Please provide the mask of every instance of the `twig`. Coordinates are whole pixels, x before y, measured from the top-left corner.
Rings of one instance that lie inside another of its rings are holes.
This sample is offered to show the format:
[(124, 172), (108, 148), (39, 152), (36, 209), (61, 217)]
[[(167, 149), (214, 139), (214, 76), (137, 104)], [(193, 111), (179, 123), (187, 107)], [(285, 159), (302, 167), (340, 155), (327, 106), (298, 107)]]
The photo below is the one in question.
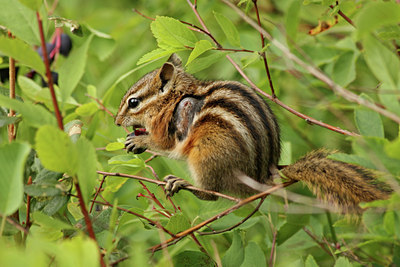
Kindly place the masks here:
[(90, 94), (84, 94), (88, 97), (94, 100), (100, 105), (101, 109), (102, 110), (103, 110), (112, 117), (114, 117), (114, 114), (109, 110), (105, 107), (101, 100), (98, 99), (94, 97), (89, 95)]
[(274, 98), (270, 95), (264, 92), (252, 82), (249, 78), (232, 58), (228, 55), (226, 55), (227, 58), (243, 77), (254, 89), (255, 90), (280, 106), (299, 117), (306, 120), (307, 123), (318, 125), (333, 131), (339, 133), (346, 135), (354, 136), (358, 136), (358, 134), (345, 130), (333, 126), (322, 122), (315, 119), (297, 111), (294, 109), (288, 106), (281, 101), (277, 98)]
[[(356, 27), (352, 20), (348, 17), (339, 9), (338, 12), (338, 14), (350, 24), (355, 27)], [(330, 8), (332, 9), (336, 8), (334, 7), (339, 5), (338, 4), (338, 1), (336, 1), (336, 5), (334, 6), (334, 5), (330, 5)]]
[(75, 182), (75, 187), (77, 192), (77, 196), (79, 200), (80, 206), (81, 211), (84, 217), (85, 222), (89, 236), (92, 240), (94, 240), (97, 245), (98, 251), (99, 251), (100, 263), (102, 267), (105, 267), (106, 265), (102, 256), (98, 242), (97, 242), (95, 234), (93, 228), (92, 223), (90, 219), (89, 214), (86, 208), (81, 190), (78, 182)]
[(270, 267), (274, 266), (275, 262), (275, 258), (276, 244), (277, 236), (277, 232), (278, 231), (274, 230), (273, 237), (273, 242), (272, 242), (270, 255), (269, 264), (268, 266)]
[(335, 256), (326, 248), (324, 243), (320, 242), (314, 234), (309, 230), (305, 227), (303, 227), (304, 232), (306, 232), (320, 247), (329, 255), (333, 257)]
[[(28, 234), (28, 230), (20, 224), (11, 218), (7, 216), (5, 216), (1, 214), (0, 213), (0, 218), (1, 216), (4, 220), (4, 217), (6, 217), (5, 219), (8, 223), (12, 225), (19, 230), (23, 232), (23, 233), (27, 235)], [(0, 233), (1, 235), (1, 231)]]
[[(105, 175), (104, 175), (102, 180), (99, 186), (98, 191), (97, 189), (94, 197), (93, 200), (97, 200), (96, 199), (98, 196), (101, 190), (107, 176)], [(94, 202), (93, 201), (90, 207), (89, 212), (90, 213), (91, 213), (94, 206)]]
[(264, 197), (269, 195), (273, 192), (277, 190), (288, 186), (294, 183), (296, 181), (290, 181), (280, 184), (276, 185), (272, 187), (268, 190), (258, 194), (256, 194), (240, 201), (240, 202), (220, 213), (188, 229), (177, 234), (173, 237), (169, 239), (164, 243), (159, 244), (149, 249), (152, 251), (156, 251), (167, 244), (174, 241), (179, 238), (186, 236), (200, 229), (208, 224), (225, 216), (229, 214), (243, 206), (253, 201)]
[(59, 128), (64, 131), (64, 129), (61, 112), (60, 112), (53, 84), (52, 74), (51, 73), (49, 60), (44, 36), (43, 27), (39, 12), (37, 10), (36, 14), (39, 27), (39, 30), (44, 61), (45, 66), (46, 70), (46, 75), (48, 80), (48, 84), (51, 95), (52, 101), (54, 107), (55, 113)]
[[(163, 187), (166, 183), (166, 182), (153, 179), (134, 175), (123, 174), (119, 173), (113, 173), (101, 171), (97, 171), (98, 174), (110, 176), (125, 177), (125, 178), (134, 179), (147, 182), (153, 183), (159, 185), (163, 185)], [(194, 191), (204, 192), (205, 193), (210, 194), (233, 201), (238, 202), (240, 201), (240, 199), (214, 191), (206, 190), (192, 186), (188, 186), (184, 188), (185, 190)]]
[(155, 196), (147, 187), (148, 186), (144, 185), (142, 181), (139, 181), (139, 182), (142, 186), (144, 190), (146, 190), (151, 200), (153, 200), (161, 209), (167, 213), (170, 218), (172, 215), (169, 211), (165, 209), (165, 208), (161, 203)]
[[(115, 208), (119, 210), (133, 215), (137, 217), (141, 218), (149, 222), (150, 224), (154, 225), (162, 230), (171, 236), (174, 236), (174, 234), (167, 229), (162, 226), (159, 222), (152, 220), (142, 215), (129, 210), (121, 207), (117, 207)], [(105, 206), (114, 207), (111, 203), (98, 201), (96, 200), (91, 200), (91, 202)], [(73, 194), (72, 196), (74, 196)]]
[[(31, 226), (30, 216), (31, 204), (31, 197), (28, 193), (27, 196), (27, 204), (26, 217), (25, 228), (28, 232)], [(30, 185), (32, 184), (32, 176), (29, 176), (27, 184)], [(24, 239), (25, 241), (27, 237), (27, 233), (25, 233), (24, 235)]]
[[(11, 99), (15, 99), (15, 83), (16, 77), (15, 62), (14, 58), (10, 57), (9, 58), (9, 96)], [(15, 125), (13, 124), (9, 124), (8, 127), (8, 138), (10, 143), (14, 140), (15, 140), (16, 135), (15, 134)], [(10, 117), (14, 117), (15, 116), (15, 112), (12, 108), (11, 110), (10, 108), (8, 116)], [(8, 31), (8, 34), (9, 38), (13, 38), (13, 37), (10, 31)]]
[(274, 38), (255, 22), (242, 11), (229, 1), (225, 0), (220, 0), (230, 7), (244, 20), (251, 26), (261, 33), (274, 45), (280, 50), (284, 53), (287, 58), (295, 62), (306, 70), (312, 75), (326, 84), (336, 93), (351, 102), (357, 103), (377, 112), (386, 117), (400, 124), (400, 117), (395, 114), (380, 107), (370, 102), (347, 90), (341, 86), (337, 84), (319, 69), (319, 68), (309, 65), (292, 53), (290, 51), (287, 47)]
[[(272, 98), (276, 98), (275, 91), (273, 85), (267, 60), (265, 51), (264, 51), (260, 54), (263, 59), (264, 64), (268, 79), (271, 91)], [(261, 22), (258, 9), (257, 0), (253, 0), (253, 2), (255, 7), (257, 18), (258, 24), (261, 28)], [(260, 33), (262, 48), (266, 47), (265, 46), (265, 41), (264, 36)]]
[(245, 222), (250, 218), (257, 212), (264, 201), (266, 197), (263, 197), (258, 204), (254, 210), (243, 219), (241, 221), (230, 227), (222, 230), (209, 232), (200, 232), (199, 235), (208, 235), (219, 234), (230, 231), (231, 230), (237, 227)]

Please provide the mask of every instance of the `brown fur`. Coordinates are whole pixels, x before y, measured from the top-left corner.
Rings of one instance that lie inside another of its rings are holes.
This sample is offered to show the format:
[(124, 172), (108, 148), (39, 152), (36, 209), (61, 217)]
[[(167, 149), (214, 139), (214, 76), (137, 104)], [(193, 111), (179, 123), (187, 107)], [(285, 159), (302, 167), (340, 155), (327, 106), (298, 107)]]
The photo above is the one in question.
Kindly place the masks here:
[[(184, 71), (181, 66), (180, 59), (173, 55), (162, 67), (146, 75), (128, 90), (122, 100), (115, 121), (117, 125), (140, 127), (145, 127), (149, 135), (131, 136), (127, 138), (127, 146), (152, 150), (162, 152), (172, 157), (186, 160), (192, 175), (198, 186), (208, 190), (219, 191), (226, 191), (241, 195), (252, 194), (254, 190), (239, 182), (238, 175), (246, 175), (262, 183), (272, 183), (273, 170), (276, 170), (280, 154), (280, 132), (275, 116), (266, 102), (251, 89), (237, 82), (229, 81), (214, 81), (208, 82), (200, 81)], [(358, 205), (358, 202), (386, 198), (390, 191), (373, 184), (375, 177), (371, 172), (357, 166), (328, 159), (328, 152), (317, 151), (309, 154), (297, 162), (283, 169), (283, 174), (290, 179), (305, 181), (318, 195), (329, 201), (349, 209)], [(137, 107), (129, 108), (128, 103), (131, 98), (138, 98), (141, 102)], [(210, 195), (196, 194), (203, 199), (216, 199)]]

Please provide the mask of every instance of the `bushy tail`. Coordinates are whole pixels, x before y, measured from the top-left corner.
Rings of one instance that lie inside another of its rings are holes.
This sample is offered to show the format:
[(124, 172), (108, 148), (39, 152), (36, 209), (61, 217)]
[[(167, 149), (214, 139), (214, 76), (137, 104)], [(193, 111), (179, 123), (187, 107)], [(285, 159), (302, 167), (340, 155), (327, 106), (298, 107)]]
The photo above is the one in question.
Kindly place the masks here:
[(367, 202), (375, 200), (388, 198), (392, 191), (388, 185), (377, 180), (376, 174), (372, 171), (359, 166), (326, 158), (332, 153), (324, 150), (317, 150), (308, 154), (295, 163), (284, 168), (281, 172), (288, 178), (303, 181), (309, 186), (318, 197), (328, 202), (336, 205), (346, 212), (353, 211), (360, 211), (358, 204), (361, 202)]

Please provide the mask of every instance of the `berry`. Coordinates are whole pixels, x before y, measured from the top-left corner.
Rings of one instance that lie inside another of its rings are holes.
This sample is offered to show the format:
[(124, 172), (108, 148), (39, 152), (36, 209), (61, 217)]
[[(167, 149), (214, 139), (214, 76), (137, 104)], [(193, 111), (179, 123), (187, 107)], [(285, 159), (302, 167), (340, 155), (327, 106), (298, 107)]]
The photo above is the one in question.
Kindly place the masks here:
[[(52, 76), (53, 84), (54, 84), (58, 85), (58, 73), (53, 71), (51, 72)], [(47, 87), (48, 85), (48, 84), (43, 78), (42, 81), (42, 85), (43, 87)]]
[(70, 38), (68, 34), (62, 33), (60, 37), (61, 39), (61, 43), (59, 52), (61, 52), (59, 53), (65, 56), (68, 56), (72, 47), (72, 43)]
[(134, 130), (134, 135), (136, 136), (143, 135), (147, 135), (148, 133), (147, 134), (146, 129), (142, 128), (139, 128)]
[[(55, 49), (55, 45), (51, 43), (46, 43), (46, 47), (47, 53), (49, 60), (50, 65), (54, 60), (54, 55), (51, 59), (50, 57), (51, 51)], [(38, 54), (39, 54), (43, 61), (44, 61), (43, 53), (42, 51), (42, 47), (38, 47), (37, 50), (36, 50)]]

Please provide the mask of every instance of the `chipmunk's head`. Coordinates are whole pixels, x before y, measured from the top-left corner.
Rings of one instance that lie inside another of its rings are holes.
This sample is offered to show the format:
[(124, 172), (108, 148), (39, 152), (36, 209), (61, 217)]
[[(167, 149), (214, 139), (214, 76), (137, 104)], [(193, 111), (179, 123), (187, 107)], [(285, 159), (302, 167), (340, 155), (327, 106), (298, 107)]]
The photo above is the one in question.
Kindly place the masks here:
[(166, 96), (174, 87), (175, 81), (177, 74), (181, 69), (181, 60), (176, 54), (172, 54), (168, 61), (159, 68), (147, 74), (131, 87), (122, 99), (118, 112), (115, 119), (115, 124), (119, 126), (123, 126), (127, 127), (132, 126), (135, 128), (147, 128), (147, 123), (152, 116), (160, 111), (160, 106), (163, 100), (163, 96)]

